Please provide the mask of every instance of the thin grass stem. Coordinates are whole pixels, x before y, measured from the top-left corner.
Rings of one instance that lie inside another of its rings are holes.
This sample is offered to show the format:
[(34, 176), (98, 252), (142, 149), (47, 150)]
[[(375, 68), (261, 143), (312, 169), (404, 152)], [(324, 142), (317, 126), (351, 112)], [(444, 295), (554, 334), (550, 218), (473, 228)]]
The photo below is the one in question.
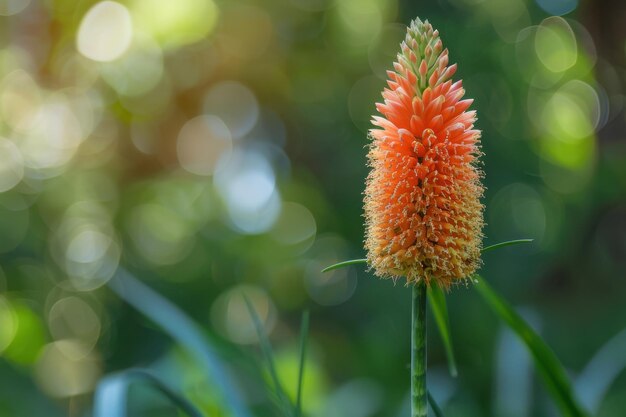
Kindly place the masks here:
[(434, 398), (429, 391), (428, 394), (428, 401), (435, 416), (436, 417), (444, 417), (444, 415), (441, 409), (434, 399)]
[(244, 293), (243, 297), (257, 334), (262, 353), (267, 363), (272, 381), (273, 381), (275, 393), (278, 399), (279, 404), (285, 416), (293, 416), (295, 413), (295, 409), (284, 390), (280, 382), (274, 362), (274, 356), (268, 336), (265, 332), (263, 325), (254, 307), (248, 297)]
[(518, 240), (514, 240), (502, 242), (488, 246), (483, 248), (481, 252), (483, 253), (488, 252), (492, 250), (504, 247), (509, 246), (533, 242), (533, 239), (516, 239)]
[(306, 349), (308, 341), (309, 323), (309, 312), (307, 309), (302, 316), (301, 326), (300, 347), (300, 357), (298, 378), (297, 391), (295, 410), (295, 416), (300, 417), (302, 414), (302, 396), (304, 372), (306, 359)]
[(329, 266), (321, 270), (323, 271), (320, 272), (327, 272), (336, 269), (352, 265), (359, 264), (365, 264), (367, 263), (367, 259), (363, 258), (364, 259), (357, 259), (345, 261), (335, 264)]

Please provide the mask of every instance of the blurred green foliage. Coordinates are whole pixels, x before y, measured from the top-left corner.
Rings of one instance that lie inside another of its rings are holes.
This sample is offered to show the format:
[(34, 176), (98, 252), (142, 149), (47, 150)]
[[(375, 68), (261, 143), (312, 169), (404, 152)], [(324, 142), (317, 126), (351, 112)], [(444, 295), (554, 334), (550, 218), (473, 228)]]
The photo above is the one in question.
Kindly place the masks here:
[[(130, 0), (117, 2), (84, 0), (0, 0), (0, 416), (90, 416), (95, 386), (105, 375), (137, 366), (146, 368), (187, 397), (208, 416), (231, 415), (215, 388), (221, 383), (198, 366), (198, 360), (108, 288), (117, 268), (123, 266), (195, 319), (253, 415), (276, 415), (258, 345), (259, 340), (242, 295), (249, 299), (274, 347), (276, 371), (288, 396), (295, 400), (299, 362), (299, 329), (302, 310), (312, 311), (302, 398), (305, 416), (396, 416), (408, 414), (410, 293), (403, 285), (375, 279), (358, 264), (322, 274), (321, 269), (335, 262), (363, 257), (362, 195), (369, 121), (408, 22), (416, 16), (430, 20), (439, 30), (478, 113), (483, 139), (487, 244), (520, 237), (534, 238), (534, 244), (485, 254), (482, 275), (512, 303), (554, 351), (573, 377), (581, 373), (596, 351), (626, 327), (626, 195), (625, 38), (619, 18), (626, 5), (606, 0), (439, 0), (433, 3), (392, 0)], [(448, 376), (444, 343), (434, 335), (429, 342), (429, 388), (447, 416), (553, 416), (557, 409), (537, 382), (530, 357), (470, 288), (460, 287), (446, 296), (459, 377)], [(131, 387), (130, 415), (172, 415), (173, 406), (146, 387)], [(626, 376), (608, 372), (584, 373), (615, 378), (595, 415), (616, 417), (626, 408)], [(607, 349), (602, 363), (623, 363), (616, 349)]]

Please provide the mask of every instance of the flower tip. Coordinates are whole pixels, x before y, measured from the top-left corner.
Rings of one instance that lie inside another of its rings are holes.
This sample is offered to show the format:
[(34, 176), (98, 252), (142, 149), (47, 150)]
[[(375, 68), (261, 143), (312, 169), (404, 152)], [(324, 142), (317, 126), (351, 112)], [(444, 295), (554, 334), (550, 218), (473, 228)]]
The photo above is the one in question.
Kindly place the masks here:
[(427, 64), (425, 60), (422, 60), (422, 61), (419, 68), (419, 72), (422, 77), (424, 77), (427, 73)]

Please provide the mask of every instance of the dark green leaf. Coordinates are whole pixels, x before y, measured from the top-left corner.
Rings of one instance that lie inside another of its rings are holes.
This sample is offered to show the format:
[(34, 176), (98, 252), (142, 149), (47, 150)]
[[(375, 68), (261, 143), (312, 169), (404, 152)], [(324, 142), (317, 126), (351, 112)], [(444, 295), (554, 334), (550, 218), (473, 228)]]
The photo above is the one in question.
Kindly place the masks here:
[(522, 341), (532, 355), (536, 367), (545, 383), (549, 393), (565, 416), (574, 417), (586, 416), (573, 394), (572, 387), (564, 369), (558, 359), (552, 351), (527, 323), (488, 285), (484, 279), (477, 275), (475, 277), (476, 283), (475, 288), (491, 308), (511, 329)]
[(448, 362), (449, 372), (453, 377), (457, 377), (457, 370), (451, 337), (446, 301), (444, 291), (434, 282), (428, 289), (428, 295), (429, 303), (432, 312), (444, 345)]

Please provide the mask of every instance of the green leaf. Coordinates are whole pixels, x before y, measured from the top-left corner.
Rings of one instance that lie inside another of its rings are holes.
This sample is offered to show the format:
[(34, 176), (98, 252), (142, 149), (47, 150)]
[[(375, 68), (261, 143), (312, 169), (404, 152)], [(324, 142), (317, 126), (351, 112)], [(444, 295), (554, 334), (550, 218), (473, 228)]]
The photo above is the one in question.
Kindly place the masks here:
[(434, 282), (428, 287), (428, 295), (429, 303), (445, 348), (449, 371), (453, 377), (457, 377), (457, 370), (451, 337), (447, 306), (444, 291)]
[(518, 240), (514, 240), (502, 242), (492, 245), (483, 248), (481, 252), (482, 253), (483, 253), (496, 249), (504, 247), (509, 246), (527, 243), (531, 243), (534, 239), (516, 239)]
[(348, 266), (358, 264), (365, 264), (367, 263), (367, 259), (353, 259), (355, 260), (350, 260), (331, 265), (323, 269), (321, 272), (326, 272)]
[(484, 279), (475, 274), (476, 285), (474, 287), (500, 319), (504, 321), (510, 328), (522, 341), (530, 352), (537, 368), (549, 392), (564, 416), (575, 417), (587, 416), (574, 397), (571, 385), (566, 373), (558, 359), (552, 351), (527, 323), (488, 285)]
[(286, 416), (290, 416), (294, 414), (294, 407), (291, 403), (282, 386), (279, 379), (274, 362), (274, 357), (271, 345), (268, 337), (264, 330), (262, 323), (254, 307), (247, 296), (243, 294), (244, 299), (255, 328), (260, 344), (263, 355), (268, 365), (270, 376), (274, 385), (275, 394), (276, 394), (283, 412)]
[(231, 410), (233, 415), (237, 417), (251, 417), (250, 413), (244, 406), (244, 402), (239, 391), (235, 386), (226, 370), (223, 366), (203, 332), (182, 310), (165, 298), (135, 278), (127, 271), (119, 267), (116, 275), (109, 281), (108, 286), (119, 296), (140, 312), (158, 325), (175, 340), (192, 353), (202, 364), (205, 368), (209, 377), (217, 383), (215, 385), (220, 392), (220, 398), (225, 409)]
[(436, 417), (444, 417), (444, 415), (442, 411), (432, 396), (430, 392), (428, 390), (427, 395), (428, 401), (432, 410)]
[(131, 369), (126, 371), (108, 376), (102, 379), (96, 389), (94, 396), (94, 417), (127, 417), (127, 398), (131, 384), (138, 382), (146, 383), (154, 387), (166, 397), (181, 410), (191, 417), (203, 417), (203, 413), (198, 410), (192, 403), (183, 396), (174, 391), (158, 378), (146, 370), (136, 369)]
[(300, 348), (300, 353), (299, 368), (297, 390), (296, 404), (295, 409), (295, 416), (300, 417), (302, 414), (302, 395), (304, 371), (306, 358), (306, 348), (308, 343), (309, 323), (309, 314), (308, 310), (303, 313), (301, 323)]

